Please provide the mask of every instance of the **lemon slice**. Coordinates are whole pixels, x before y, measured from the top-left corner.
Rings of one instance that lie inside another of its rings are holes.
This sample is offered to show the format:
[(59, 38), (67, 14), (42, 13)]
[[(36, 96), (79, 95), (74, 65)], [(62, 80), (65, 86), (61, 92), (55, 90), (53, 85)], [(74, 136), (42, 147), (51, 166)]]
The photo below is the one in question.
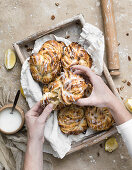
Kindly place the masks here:
[(132, 113), (132, 98), (130, 98), (126, 100), (125, 105), (130, 112)]
[(118, 144), (115, 138), (113, 137), (112, 137), (108, 139), (105, 144), (105, 151), (112, 152), (118, 148)]
[(24, 94), (24, 92), (22, 86), (20, 87), (20, 91), (23, 97), (26, 98)]
[(14, 66), (16, 62), (16, 56), (13, 50), (9, 49), (5, 52), (5, 67), (8, 69), (12, 69)]

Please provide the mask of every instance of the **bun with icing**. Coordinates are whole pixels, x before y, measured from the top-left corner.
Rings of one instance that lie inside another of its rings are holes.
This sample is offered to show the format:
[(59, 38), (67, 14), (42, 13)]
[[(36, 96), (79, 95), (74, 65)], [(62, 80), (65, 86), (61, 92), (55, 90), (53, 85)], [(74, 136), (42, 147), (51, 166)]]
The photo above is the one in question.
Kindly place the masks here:
[(50, 103), (50, 102), (56, 105), (62, 104), (65, 105), (69, 105), (71, 104), (80, 98), (83, 97), (85, 89), (87, 88), (87, 84), (86, 84), (84, 79), (81, 76), (73, 74), (71, 71), (66, 71), (66, 70), (53, 82), (51, 82), (48, 86), (49, 92), (46, 92), (43, 96), (42, 100), (41, 101), (42, 105), (44, 105)]
[(86, 131), (87, 129), (87, 124), (84, 111), (83, 108), (80, 107), (75, 105), (71, 105), (71, 106), (66, 107), (60, 110), (60, 112), (58, 114), (58, 123), (60, 127), (60, 129), (63, 133), (68, 134), (72, 134), (77, 135), (81, 133)]
[(90, 68), (92, 65), (92, 60), (90, 56), (82, 46), (75, 42), (73, 42), (68, 46), (66, 47), (64, 51), (64, 55), (63, 55), (61, 60), (63, 68), (65, 69), (69, 69), (71, 66), (76, 65), (82, 65)]
[(46, 42), (45, 42), (42, 47), (38, 53), (39, 54), (34, 54), (30, 56), (30, 60), (29, 61), (30, 65), (30, 69), (32, 76), (36, 81), (46, 84), (54, 80), (58, 73), (60, 73), (61, 69), (61, 65), (60, 60), (63, 54), (63, 49), (65, 45), (63, 42), (58, 42), (54, 40), (50, 40)]
[(64, 49), (65, 45), (64, 43), (60, 41), (50, 40), (48, 41), (46, 41), (42, 46), (39, 52), (41, 55), (45, 55), (45, 53), (52, 51), (56, 56), (56, 57), (60, 58), (58, 59), (60, 60), (63, 54)]
[(88, 126), (94, 130), (99, 131), (107, 130), (113, 125), (114, 121), (114, 120), (108, 108), (104, 107), (103, 108), (99, 108), (94, 106), (89, 106), (87, 109), (85, 115), (86, 113), (86, 117), (88, 125)]

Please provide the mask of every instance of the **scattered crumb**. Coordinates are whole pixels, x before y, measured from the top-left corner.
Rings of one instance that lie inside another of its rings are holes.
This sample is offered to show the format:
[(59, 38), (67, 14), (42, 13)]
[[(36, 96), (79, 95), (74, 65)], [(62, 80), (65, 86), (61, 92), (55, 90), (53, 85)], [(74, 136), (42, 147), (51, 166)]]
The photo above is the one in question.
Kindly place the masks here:
[(28, 48), (28, 45), (25, 45), (25, 48)]
[(129, 33), (126, 33), (126, 36), (129, 36)]
[(128, 57), (128, 61), (131, 61), (131, 57), (129, 55)]
[(114, 163), (117, 161), (113, 160), (113, 164)]
[(90, 160), (90, 162), (96, 164), (96, 162), (94, 158), (92, 157), (94, 156), (89, 156)]
[(55, 3), (56, 6), (59, 6), (59, 3)]
[(130, 86), (131, 86), (131, 84), (128, 80), (127, 85)]
[(117, 88), (118, 93), (120, 93), (119, 88)]
[(121, 91), (125, 88), (124, 87), (125, 86), (120, 87), (120, 91)]
[(98, 151), (97, 154), (98, 158), (100, 155), (100, 153)]
[(55, 18), (55, 16), (53, 14), (51, 17), (51, 20), (54, 20)]
[(124, 159), (124, 156), (120, 154), (120, 158), (123, 159)]
[(66, 35), (68, 36), (65, 36), (65, 40), (66, 39), (70, 38), (70, 35)]
[(118, 46), (120, 46), (120, 43), (118, 41)]
[(126, 80), (122, 80), (123, 83), (126, 83), (128, 81)]
[(102, 148), (103, 148), (102, 142), (99, 146)]
[(33, 48), (27, 48), (27, 52), (29, 52), (33, 50)]

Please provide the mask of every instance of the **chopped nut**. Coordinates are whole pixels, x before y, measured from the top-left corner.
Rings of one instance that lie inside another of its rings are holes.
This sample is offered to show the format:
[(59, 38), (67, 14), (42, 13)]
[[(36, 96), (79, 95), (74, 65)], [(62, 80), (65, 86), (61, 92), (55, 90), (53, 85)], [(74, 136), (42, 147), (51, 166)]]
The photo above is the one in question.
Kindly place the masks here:
[(59, 6), (59, 3), (55, 3), (56, 6)]
[(125, 86), (120, 87), (120, 91), (121, 91), (125, 88), (124, 87)]
[(131, 86), (131, 84), (128, 80), (127, 85), (130, 86)]
[(98, 158), (100, 155), (100, 153), (98, 151), (97, 154)]
[(103, 148), (102, 142), (99, 146), (102, 148)]
[(28, 45), (25, 45), (25, 48), (28, 48)]
[(118, 93), (120, 93), (119, 88), (117, 88)]
[(118, 47), (120, 45), (119, 41), (118, 43)]
[(131, 57), (129, 55), (128, 57), (128, 61), (131, 61)]
[(123, 83), (126, 83), (128, 81), (126, 80), (122, 80)]
[(71, 38), (70, 37), (68, 34), (66, 37), (65, 35), (65, 39)]
[(126, 36), (129, 36), (129, 33), (126, 33)]
[(123, 99), (125, 98), (121, 97), (122, 100), (125, 100)]
[(55, 18), (54, 14), (53, 16), (52, 14), (51, 19), (54, 20)]

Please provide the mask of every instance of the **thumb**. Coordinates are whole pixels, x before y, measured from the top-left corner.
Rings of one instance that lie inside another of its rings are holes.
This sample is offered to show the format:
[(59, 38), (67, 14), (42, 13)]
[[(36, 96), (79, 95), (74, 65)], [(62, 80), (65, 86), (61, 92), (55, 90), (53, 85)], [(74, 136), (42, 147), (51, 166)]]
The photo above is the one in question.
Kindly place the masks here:
[(76, 70), (76, 74), (78, 70), (80, 73), (85, 73), (89, 78), (92, 83), (93, 83), (94, 79), (93, 79), (96, 75), (91, 69), (85, 66), (79, 65), (75, 65), (71, 67), (73, 68), (71, 69)]
[(93, 105), (93, 98), (91, 97), (87, 97), (89, 98), (82, 98), (77, 100), (76, 103), (77, 105), (82, 106), (88, 106)]
[(46, 120), (49, 114), (52, 112), (53, 108), (54, 105), (51, 103), (47, 105), (40, 116), (38, 117), (40, 118), (38, 118), (40, 122), (45, 123)]

